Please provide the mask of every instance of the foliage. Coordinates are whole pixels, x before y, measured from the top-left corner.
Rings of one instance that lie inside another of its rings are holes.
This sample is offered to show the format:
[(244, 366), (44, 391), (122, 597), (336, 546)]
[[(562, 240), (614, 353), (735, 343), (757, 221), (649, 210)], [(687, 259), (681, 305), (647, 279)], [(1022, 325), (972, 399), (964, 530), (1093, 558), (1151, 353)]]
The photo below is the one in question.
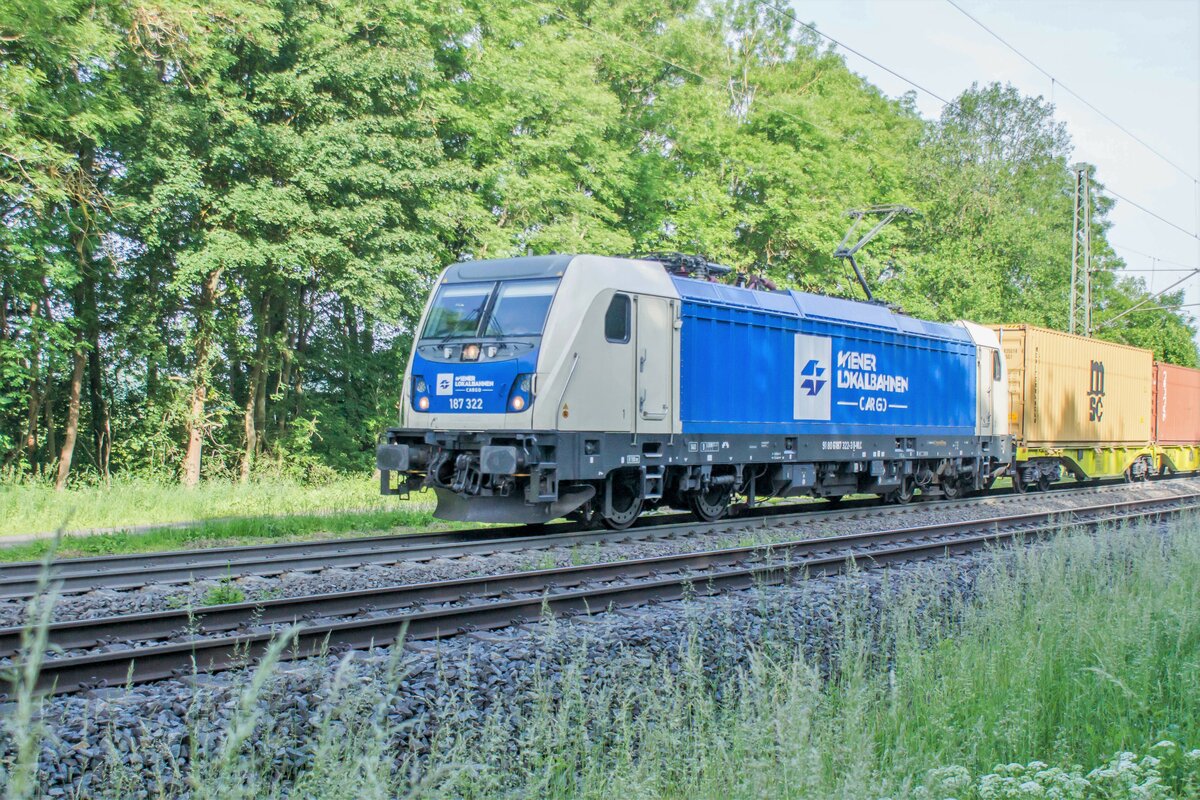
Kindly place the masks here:
[(212, 586), (205, 594), (203, 600), (203, 605), (210, 606), (241, 603), (246, 599), (245, 592), (235, 584), (232, 580), (227, 578)]
[[(377, 433), (396, 418), (400, 380), (421, 303), (440, 268), (454, 260), (557, 251), (620, 253), (662, 248), (702, 252), (786, 286), (856, 297), (862, 292), (832, 251), (846, 228), (845, 210), (901, 202), (921, 213), (888, 229), (860, 258), (878, 295), (910, 312), (944, 320), (1023, 321), (1064, 328), (1070, 252), (1070, 139), (1049, 104), (999, 85), (973, 86), (937, 120), (922, 120), (909, 97), (890, 99), (847, 68), (840, 54), (765, 4), (743, 0), (587, 0), (566, 6), (530, 0), (441, 4), (424, 0), (226, 0), (197, 6), (190, 0), (0, 0), (0, 464), (10, 474), (49, 475), (64, 461), (73, 474), (127, 472), (177, 479), (238, 478), (279, 471), (308, 482), (367, 467)], [(1114, 319), (1148, 296), (1142, 282), (1116, 277), (1121, 263), (1105, 239), (1110, 201), (1100, 185), (1094, 220), (1099, 335), (1152, 348), (1160, 358), (1195, 365), (1198, 356), (1177, 293)]]
[[(680, 648), (664, 647), (642, 627), (614, 640), (631, 623), (600, 616), (594, 624), (547, 623), (544, 632), (516, 646), (535, 645), (541, 661), (508, 665), (488, 652), (440, 665), (438, 676), (406, 673), (410, 654), (396, 647), (387, 663), (344, 657), (302, 694), (293, 672), (272, 676), (270, 661), (253, 676), (242, 675), (218, 705), (238, 710), (219, 728), (210, 727), (212, 698), (200, 694), (188, 716), (189, 763), (153, 758), (167, 743), (136, 739), (144, 774), (96, 775), (91, 797), (127, 797), (154, 783), (153, 769), (179, 770), (196, 797), (517, 797), (860, 798), (930, 800), (1067, 800), (1184, 800), (1200, 788), (1200, 671), (1200, 611), (1192, 601), (1200, 570), (1200, 519), (1182, 518), (1168, 537), (1151, 525), (1096, 535), (1068, 534), (1025, 550), (980, 554), (983, 570), (967, 597), (953, 572), (936, 570), (920, 580), (841, 581), (811, 599), (832, 624), (827, 636), (805, 637), (809, 625), (783, 609), (797, 599), (764, 587), (753, 631), (704, 599), (675, 609), (692, 627)], [(10, 743), (7, 775), (31, 775), (40, 735), (29, 715), (5, 720)], [(297, 723), (297, 696), (310, 716), (311, 724)], [(101, 727), (91, 733), (99, 743), (118, 735)], [(426, 685), (439, 694), (434, 702), (413, 693)], [(451, 673), (461, 693), (444, 689)], [(591, 634), (612, 623), (605, 637)]]

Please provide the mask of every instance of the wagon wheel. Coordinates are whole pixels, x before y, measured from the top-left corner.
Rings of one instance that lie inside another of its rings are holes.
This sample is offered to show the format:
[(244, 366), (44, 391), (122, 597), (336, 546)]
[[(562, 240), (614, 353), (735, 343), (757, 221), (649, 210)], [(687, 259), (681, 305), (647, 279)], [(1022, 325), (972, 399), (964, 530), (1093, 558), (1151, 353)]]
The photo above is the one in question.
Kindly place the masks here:
[(1038, 478), (1038, 489), (1042, 492), (1046, 492), (1050, 490), (1052, 483), (1050, 476), (1044, 475)]
[(612, 504), (612, 514), (608, 516), (601, 515), (601, 520), (604, 526), (613, 530), (623, 530), (631, 526), (640, 514), (642, 509), (642, 497), (636, 476), (630, 476), (625, 478), (615, 477), (611, 479)]
[(1018, 470), (1014, 472), (1012, 479), (1012, 487), (1014, 492), (1018, 494), (1026, 494), (1029, 485), (1024, 482), (1021, 472)]
[(956, 499), (961, 496), (963, 487), (961, 482), (956, 478), (941, 481), (941, 489), (944, 497), (951, 500)]
[(729, 503), (732, 496), (731, 487), (712, 486), (707, 490), (700, 490), (687, 493), (688, 504), (692, 511), (701, 521), (712, 522), (726, 515), (729, 510)]
[(913, 500), (915, 492), (915, 485), (911, 476), (906, 476), (902, 478), (900, 487), (889, 494), (887, 498), (889, 502), (903, 505), (909, 503)]

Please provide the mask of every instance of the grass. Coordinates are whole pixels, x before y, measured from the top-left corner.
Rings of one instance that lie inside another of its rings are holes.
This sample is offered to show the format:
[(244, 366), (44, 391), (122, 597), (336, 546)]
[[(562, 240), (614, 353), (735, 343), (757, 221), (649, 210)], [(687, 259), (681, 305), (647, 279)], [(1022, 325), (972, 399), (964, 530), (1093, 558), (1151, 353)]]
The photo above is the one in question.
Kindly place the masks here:
[(203, 605), (210, 606), (233, 604), (244, 602), (246, 598), (245, 592), (234, 584), (231, 580), (227, 579), (211, 587), (207, 592), (203, 600)]
[[(306, 486), (281, 480), (257, 480), (247, 483), (209, 482), (192, 489), (150, 480), (125, 478), (108, 485), (80, 486), (59, 494), (43, 482), (0, 483), (0, 545), (4, 537), (58, 530), (72, 531), (113, 528), (117, 532), (65, 537), (59, 546), (59, 556), (97, 555), (255, 542), (270, 539), (298, 538), (320, 534), (338, 534), (433, 527), (433, 498), (417, 494), (409, 501), (379, 495), (377, 482), (368, 475), (343, 477), (324, 485)], [(48, 546), (48, 540), (0, 548), (0, 561), (39, 559)], [(119, 529), (192, 521), (196, 525), (134, 532)]]
[(659, 663), (598, 690), (582, 663), (570, 666), (566, 682), (545, 689), (534, 710), (512, 726), (519, 740), (457, 735), (440, 758), (447, 764), (470, 759), (474, 769), (437, 790), (462, 797), (495, 797), (516, 787), (516, 796), (714, 798), (1030, 798), (1046, 796), (1112, 798), (1200, 796), (1200, 753), (1177, 745), (1200, 746), (1200, 530), (1195, 522), (1167, 546), (1152, 532), (1102, 539), (1078, 536), (1017, 555), (1013, 571), (1000, 562), (982, 579), (973, 602), (917, 587), (894, 601), (878, 621), (851, 607), (844, 617), (836, 660), (822, 666), (780, 640), (762, 642), (747, 668), (719, 679), (711, 673), (718, 660), (690, 649), (676, 672)]
[[(470, 694), (444, 696), (436, 710), (396, 719), (398, 663), (366, 682), (345, 661), (319, 694), (316, 729), (290, 732), (273, 722), (268, 708), (290, 689), (270, 680), (271, 658), (229, 706), (241, 709), (215, 748), (199, 752), (183, 778), (195, 797), (432, 798), (788, 798), (1014, 800), (1054, 797), (1070, 800), (1162, 800), (1199, 797), (1200, 699), (1200, 520), (1190, 519), (1168, 540), (1148, 529), (1102, 537), (1064, 536), (1044, 547), (998, 556), (963, 597), (952, 582), (908, 582), (880, 606), (867, 606), (860, 591), (841, 598), (830, 651), (806, 651), (768, 593), (763, 595), (764, 631), (752, 642), (712, 649), (715, 622), (697, 614), (701, 604), (679, 612), (695, 616), (694, 638), (678, 651), (653, 656), (632, 644), (600, 663), (581, 641), (551, 637), (542, 652), (561, 669), (535, 672), (521, 689), (501, 693), (482, 717), (474, 712)], [(37, 744), (9, 748), (3, 773), (38, 794), (23, 759), (38, 752)], [(96, 797), (128, 796), (138, 777), (126, 773), (92, 788)], [(284, 747), (304, 750), (301, 766), (282, 768), (275, 757)], [(28, 730), (9, 730), (17, 744)]]

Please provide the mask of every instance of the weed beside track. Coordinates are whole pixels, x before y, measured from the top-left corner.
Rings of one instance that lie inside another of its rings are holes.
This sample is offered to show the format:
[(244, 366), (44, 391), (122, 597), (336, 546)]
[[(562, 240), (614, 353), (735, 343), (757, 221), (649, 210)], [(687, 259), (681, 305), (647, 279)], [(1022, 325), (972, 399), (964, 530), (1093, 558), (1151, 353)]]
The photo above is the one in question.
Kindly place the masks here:
[[(259, 797), (599, 797), (1025, 798), (1056, 785), (1078, 798), (1194, 797), (1200, 777), (1200, 662), (1200, 612), (1194, 596), (1200, 581), (1200, 520), (1190, 517), (1171, 524), (1130, 528), (1117, 535), (1065, 536), (1038, 547), (812, 581), (802, 586), (666, 604), (590, 622), (556, 622), (511, 639), (455, 640), (430, 651), (395, 650), (330, 660), (305, 671), (268, 661), (256, 674), (209, 687), (145, 687), (134, 693), (52, 701), (41, 720), (54, 734), (22, 752), (42, 755), (40, 786), (87, 784), (90, 797), (129, 796), (135, 786), (163, 796)], [(22, 770), (15, 745), (37, 729), (8, 730), (6, 775)]]

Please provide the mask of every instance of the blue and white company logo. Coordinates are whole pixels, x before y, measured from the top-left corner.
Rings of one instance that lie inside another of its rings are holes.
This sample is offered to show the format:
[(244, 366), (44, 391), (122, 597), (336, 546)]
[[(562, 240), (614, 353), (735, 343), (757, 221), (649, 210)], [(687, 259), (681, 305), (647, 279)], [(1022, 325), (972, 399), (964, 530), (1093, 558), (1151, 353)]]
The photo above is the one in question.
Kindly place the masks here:
[(829, 420), (831, 416), (831, 392), (829, 388), (829, 377), (832, 366), (832, 343), (829, 337), (795, 334), (795, 357), (794, 420)]
[(826, 372), (826, 368), (822, 367), (818, 359), (810, 359), (801, 371), (800, 374), (803, 378), (800, 383), (800, 389), (806, 392), (808, 396), (816, 396), (829, 381), (821, 378)]
[(453, 395), (454, 381), (454, 377), (453, 373), (438, 373), (436, 380), (436, 394), (439, 396), (448, 396)]

